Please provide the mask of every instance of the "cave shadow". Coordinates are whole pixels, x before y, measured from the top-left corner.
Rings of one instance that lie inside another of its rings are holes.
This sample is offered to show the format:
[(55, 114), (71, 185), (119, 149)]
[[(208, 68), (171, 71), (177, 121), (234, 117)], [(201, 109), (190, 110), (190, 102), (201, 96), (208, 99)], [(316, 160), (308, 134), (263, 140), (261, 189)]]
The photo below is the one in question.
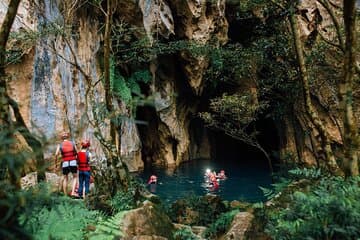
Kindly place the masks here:
[[(259, 149), (225, 134), (226, 133), (215, 131), (210, 131), (211, 159), (218, 164), (230, 169), (235, 168), (240, 171), (249, 170), (260, 170), (267, 173), (272, 174), (269, 161), (263, 152)], [(278, 153), (279, 151), (279, 137), (274, 122), (270, 119), (262, 119), (255, 122), (256, 129), (258, 132), (257, 138), (259, 143), (268, 154), (270, 156), (272, 171), (276, 171), (279, 161)]]

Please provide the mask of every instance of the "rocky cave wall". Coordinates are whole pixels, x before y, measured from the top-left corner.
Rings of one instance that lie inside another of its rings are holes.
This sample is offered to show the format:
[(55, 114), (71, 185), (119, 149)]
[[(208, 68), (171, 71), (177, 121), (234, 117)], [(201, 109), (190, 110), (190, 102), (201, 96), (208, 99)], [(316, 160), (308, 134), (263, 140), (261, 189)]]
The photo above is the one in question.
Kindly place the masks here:
[[(89, 84), (80, 72), (72, 64), (75, 60), (72, 51), (74, 51), (77, 61), (94, 82), (101, 76), (97, 56), (102, 38), (98, 30), (98, 22), (91, 15), (80, 14), (76, 16), (78, 36), (65, 41), (59, 37), (43, 38), (23, 57), (22, 62), (11, 66), (7, 69), (13, 79), (9, 83), (9, 92), (20, 104), (21, 112), (32, 131), (39, 132), (51, 140), (64, 130), (70, 130), (74, 139), (78, 141), (83, 138), (90, 138), (92, 142), (92, 149), (97, 157), (101, 158), (103, 155), (97, 142), (93, 135), (94, 130), (89, 123), (83, 120), (84, 114), (92, 114), (85, 107), (85, 93)], [(155, 97), (154, 108), (144, 109), (142, 118), (150, 123), (145, 126), (136, 126), (134, 121), (130, 119), (121, 126), (120, 140), (121, 151), (131, 171), (141, 169), (144, 165), (143, 161), (171, 166), (177, 165), (186, 160), (198, 158), (210, 158), (211, 148), (207, 131), (195, 118), (201, 104), (205, 84), (203, 76), (209, 62), (206, 56), (195, 56), (185, 50), (175, 56), (155, 56), (149, 67), (153, 80), (150, 88)], [(226, 0), (203, 1), (191, 0), (181, 0), (135, 1), (121, 1), (117, 10), (122, 19), (134, 26), (143, 28), (149, 38), (194, 40), (201, 45), (211, 41), (223, 46), (228, 40), (229, 25), (236, 23), (226, 17)], [(298, 106), (297, 114), (285, 117), (283, 121), (275, 123), (279, 134), (280, 154), (284, 160), (288, 153), (296, 154), (299, 162), (315, 164), (318, 156), (314, 155), (319, 133), (304, 133), (311, 123), (301, 106)], [(23, 1), (13, 30), (18, 31), (22, 28), (39, 29), (42, 23), (63, 19), (55, 0), (40, 1), (41, 9), (34, 9), (31, 2)], [(334, 86), (325, 86), (314, 94), (315, 102), (334, 142), (342, 144), (339, 128), (339, 117), (325, 109), (323, 101), (330, 100)], [(308, 18), (300, 18), (303, 37), (309, 36), (313, 30), (310, 23), (319, 8), (324, 20), (322, 24), (328, 24), (326, 14), (316, 1), (302, 1)], [(100, 83), (94, 89), (93, 101), (104, 102), (104, 90)], [(244, 82), (244, 86), (239, 86), (240, 91), (250, 91), (256, 94), (256, 84)], [(45, 157), (51, 159), (56, 144), (50, 144)], [(7, 6), (1, 5), (1, 16)], [(260, 19), (262, 14), (255, 13)]]
[[(91, 143), (91, 150), (99, 161), (104, 161), (104, 156), (100, 144), (94, 136), (94, 128), (87, 119), (92, 119), (92, 105), (104, 102), (104, 88), (99, 80), (101, 73), (97, 55), (100, 50), (100, 44), (103, 37), (99, 33), (99, 23), (96, 17), (84, 13), (80, 13), (74, 17), (76, 22), (74, 33), (70, 37), (64, 38), (53, 29), (50, 34), (39, 38), (34, 46), (27, 50), (26, 54), (20, 63), (11, 65), (6, 69), (11, 78), (8, 89), (10, 94), (19, 104), (21, 113), (28, 127), (34, 132), (46, 139), (45, 159), (52, 163), (54, 159), (54, 152), (61, 132), (69, 131), (73, 140), (78, 143), (83, 139), (89, 139)], [(46, 1), (22, 1), (12, 30), (17, 32), (24, 31), (43, 31), (45, 26), (55, 25), (62, 26), (65, 20), (57, 1), (44, 0)], [(134, 121), (128, 120), (123, 122), (122, 131), (122, 153), (126, 162), (129, 162), (129, 169), (133, 171), (143, 166), (140, 153), (140, 144), (136, 127)], [(3, 18), (7, 8), (7, 4), (2, 2), (0, 13)], [(86, 94), (91, 85), (91, 95)], [(86, 79), (82, 71), (88, 76)], [(107, 132), (105, 125), (103, 132)]]

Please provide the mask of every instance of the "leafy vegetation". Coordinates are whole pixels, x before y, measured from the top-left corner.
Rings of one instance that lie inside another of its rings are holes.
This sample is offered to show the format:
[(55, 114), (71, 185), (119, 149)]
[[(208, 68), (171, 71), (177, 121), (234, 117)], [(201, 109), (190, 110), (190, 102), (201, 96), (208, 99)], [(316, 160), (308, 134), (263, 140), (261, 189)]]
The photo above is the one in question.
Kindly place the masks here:
[(123, 234), (119, 229), (119, 223), (123, 217), (124, 213), (125, 212), (119, 212), (112, 217), (106, 218), (100, 218), (99, 221), (95, 227), (95, 231), (88, 234), (87, 236), (89, 240), (111, 240), (115, 239), (120, 238), (124, 235)]
[(22, 228), (18, 218), (23, 211), (31, 197), (27, 192), (20, 189), (20, 178), (22, 170), (27, 159), (32, 156), (32, 153), (28, 151), (17, 151), (14, 149), (15, 139), (13, 135), (16, 129), (4, 129), (2, 124), (1, 126), (0, 137), (0, 200), (0, 238), (5, 239), (29, 239), (31, 235)]
[(56, 201), (54, 195), (52, 198), (51, 205), (41, 205), (33, 206), (31, 213), (31, 215), (20, 215), (20, 222), (29, 233), (36, 239), (69, 239), (76, 238), (80, 239), (84, 235), (87, 225), (95, 223), (100, 215), (98, 211), (89, 211), (84, 205), (82, 201), (73, 200), (66, 197), (59, 197)]
[(215, 239), (226, 232), (230, 226), (234, 217), (239, 211), (237, 210), (232, 210), (234, 211), (227, 212), (220, 215), (216, 220), (216, 221), (209, 226), (204, 233), (204, 235), (206, 238), (207, 239)]
[(174, 240), (199, 240), (199, 236), (198, 238), (189, 228), (182, 228), (174, 232), (173, 236), (174, 238)]
[(276, 209), (270, 212), (268, 224), (266, 226), (266, 232), (275, 239), (356, 239), (360, 237), (360, 204), (358, 200), (360, 196), (360, 177), (350, 178), (345, 180), (340, 177), (330, 177), (328, 178), (323, 178), (311, 185), (309, 190), (305, 192), (297, 191), (291, 194), (291, 199), (286, 208)]
[(132, 209), (136, 207), (140, 200), (144, 200), (140, 195), (140, 191), (144, 191), (145, 187), (140, 183), (135, 180), (133, 180), (132, 182), (131, 180), (129, 187), (127, 191), (118, 191), (115, 195), (110, 201), (110, 204), (114, 213), (117, 213), (121, 211), (128, 210)]

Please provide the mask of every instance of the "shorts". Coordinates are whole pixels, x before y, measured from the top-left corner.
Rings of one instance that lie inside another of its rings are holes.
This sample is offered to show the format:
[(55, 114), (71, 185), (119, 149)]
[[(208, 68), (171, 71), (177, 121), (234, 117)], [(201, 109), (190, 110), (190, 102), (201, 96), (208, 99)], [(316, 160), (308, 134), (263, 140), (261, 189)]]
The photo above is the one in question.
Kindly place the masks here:
[(70, 161), (66, 161), (62, 163), (62, 169), (63, 175), (68, 175), (70, 172), (74, 174), (75, 173), (77, 173), (77, 167), (76, 160), (72, 160)]

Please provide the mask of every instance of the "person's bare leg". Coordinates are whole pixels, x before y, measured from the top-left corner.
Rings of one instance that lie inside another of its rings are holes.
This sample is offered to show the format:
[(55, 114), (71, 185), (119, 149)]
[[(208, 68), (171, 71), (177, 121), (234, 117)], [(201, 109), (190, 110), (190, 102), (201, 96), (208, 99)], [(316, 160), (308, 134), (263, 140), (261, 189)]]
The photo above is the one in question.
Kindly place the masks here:
[(58, 186), (58, 191), (60, 194), (63, 190), (63, 183), (64, 177), (65, 176), (61, 175), (60, 180)]
[(73, 178), (72, 190), (71, 195), (75, 195), (75, 189), (78, 181), (78, 177), (76, 173), (74, 173), (72, 174)]
[(63, 186), (63, 190), (65, 197), (67, 195), (67, 191), (68, 179), (68, 175), (64, 175), (63, 177), (62, 188)]

